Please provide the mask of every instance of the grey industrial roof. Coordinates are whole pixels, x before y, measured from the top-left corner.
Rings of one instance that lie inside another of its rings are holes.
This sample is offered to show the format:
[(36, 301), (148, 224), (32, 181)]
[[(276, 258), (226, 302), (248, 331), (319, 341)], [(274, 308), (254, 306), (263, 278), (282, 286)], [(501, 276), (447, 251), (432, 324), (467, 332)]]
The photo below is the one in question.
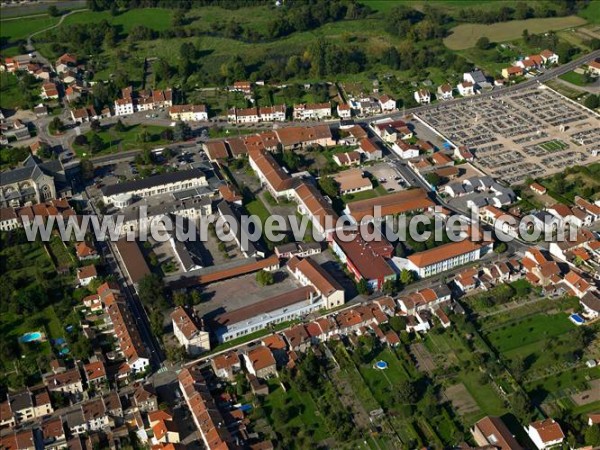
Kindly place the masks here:
[(191, 169), (182, 171), (172, 172), (161, 174), (138, 180), (129, 181), (103, 187), (102, 191), (105, 196), (115, 195), (138, 190), (151, 188), (155, 186), (183, 181), (195, 178), (204, 177), (204, 172), (199, 169)]

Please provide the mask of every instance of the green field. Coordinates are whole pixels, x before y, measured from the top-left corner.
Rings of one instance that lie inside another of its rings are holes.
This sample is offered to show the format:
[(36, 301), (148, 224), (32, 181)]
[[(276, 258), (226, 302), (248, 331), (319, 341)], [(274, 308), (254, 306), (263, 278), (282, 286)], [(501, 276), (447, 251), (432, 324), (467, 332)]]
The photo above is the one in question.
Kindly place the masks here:
[(580, 11), (579, 15), (591, 23), (600, 24), (600, 1), (592, 0), (584, 10)]
[[(125, 131), (121, 132), (115, 131), (114, 126), (105, 127), (97, 133), (104, 143), (104, 147), (101, 151), (94, 154), (94, 155), (115, 153), (128, 150), (144, 148), (150, 146), (158, 146), (169, 143), (160, 137), (160, 133), (168, 127), (157, 126), (153, 125), (135, 125), (127, 127)], [(87, 156), (89, 150), (84, 146), (73, 145), (74, 149), (79, 156)], [(141, 142), (140, 137), (143, 132), (147, 132), (151, 137), (150, 141), (146, 142)], [(85, 135), (89, 140), (94, 133), (93, 131), (89, 131)]]
[(300, 392), (293, 386), (284, 391), (281, 387), (277, 378), (268, 380), (269, 390), (270, 392), (264, 403), (264, 408), (267, 416), (271, 416), (274, 410), (285, 408), (293, 412), (293, 417), (284, 425), (287, 427), (299, 427), (306, 430), (311, 430), (312, 438), (313, 442), (318, 442), (324, 439), (329, 435), (323, 421), (319, 420), (316, 406), (311, 396)]
[(453, 50), (460, 50), (474, 47), (478, 39), (482, 37), (487, 37), (492, 42), (501, 42), (518, 39), (522, 36), (523, 29), (527, 29), (530, 34), (540, 33), (574, 27), (585, 24), (586, 20), (576, 16), (569, 16), (567, 17), (545, 18), (539, 18), (524, 20), (518, 20), (487, 25), (481, 24), (461, 24), (451, 30), (451, 35), (444, 39), (444, 44), (449, 48)]
[(25, 43), (27, 36), (35, 32), (42, 30), (58, 23), (59, 19), (47, 16), (43, 17), (22, 18), (13, 20), (4, 20), (0, 21), (0, 37), (2, 56), (13, 56), (19, 53), (17, 47), (19, 43)]
[(578, 86), (585, 86), (589, 84), (586, 80), (585, 76), (583, 74), (575, 72), (576, 71), (572, 71), (567, 73), (560, 76), (558, 77), (561, 79)]
[(113, 17), (108, 10), (99, 12), (87, 11), (79, 12), (69, 16), (64, 20), (63, 24), (79, 24), (96, 23), (102, 20), (107, 20), (108, 22), (121, 28), (123, 32), (128, 33), (136, 26), (142, 25), (157, 31), (169, 30), (172, 26), (173, 9), (154, 8), (140, 8), (130, 10)]
[(563, 334), (575, 328), (575, 325), (570, 322), (567, 315), (563, 313), (556, 314), (540, 314), (528, 317), (522, 320), (514, 322), (508, 325), (504, 325), (497, 329), (487, 333), (487, 337), (494, 348), (495, 348), (501, 353), (522, 349), (524, 347), (542, 340), (549, 339)]

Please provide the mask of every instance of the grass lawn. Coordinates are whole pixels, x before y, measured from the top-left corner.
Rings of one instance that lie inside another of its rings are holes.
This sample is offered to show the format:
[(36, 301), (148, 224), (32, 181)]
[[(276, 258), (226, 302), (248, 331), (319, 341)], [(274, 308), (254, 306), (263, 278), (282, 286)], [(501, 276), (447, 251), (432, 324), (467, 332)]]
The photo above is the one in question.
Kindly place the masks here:
[(123, 32), (128, 33), (136, 26), (142, 25), (157, 31), (163, 31), (171, 28), (174, 9), (152, 8), (135, 8), (122, 13), (113, 17), (109, 11), (103, 11), (97, 12), (89, 11), (79, 12), (68, 17), (64, 20), (63, 24), (79, 24), (96, 23), (102, 20), (106, 20), (112, 24), (120, 27)]
[(579, 26), (585, 24), (586, 20), (580, 17), (574, 16), (566, 17), (544, 18), (538, 18), (497, 23), (493, 24), (461, 24), (451, 30), (451, 34), (444, 39), (444, 44), (452, 50), (460, 50), (474, 47), (478, 39), (482, 37), (487, 37), (493, 42), (502, 42), (517, 39), (521, 37), (523, 29), (528, 29), (530, 34), (547, 32), (553, 30), (559, 30)]
[(577, 86), (585, 86), (591, 83), (587, 83), (585, 78), (583, 74), (578, 73), (574, 71), (570, 71), (572, 72), (567, 72), (567, 73), (560, 76), (559, 78)]
[[(410, 379), (409, 375), (398, 358), (389, 348), (385, 348), (372, 359), (368, 364), (364, 364), (359, 367), (360, 372), (376, 400), (382, 405), (389, 405), (390, 402), (389, 393), (393, 386), (399, 383)], [(382, 360), (388, 363), (388, 368), (384, 370), (373, 368), (373, 366), (378, 360)]]
[(58, 235), (53, 235), (49, 243), (49, 247), (52, 254), (56, 260), (58, 267), (71, 267), (75, 262), (73, 256), (69, 252), (65, 246), (65, 245)]
[(329, 434), (326, 428), (324, 421), (319, 419), (316, 406), (311, 396), (300, 392), (293, 385), (286, 391), (281, 387), (277, 379), (270, 379), (268, 382), (270, 393), (266, 398), (264, 404), (265, 411), (269, 417), (273, 410), (285, 408), (292, 411), (291, 417), (284, 427), (297, 427), (305, 430), (309, 429), (313, 431), (311, 434), (311, 441), (318, 442), (327, 438)]
[(258, 216), (264, 227), (266, 221), (271, 215), (270, 213), (260, 198), (255, 198), (255, 199), (246, 204), (245, 207), (249, 214)]
[(18, 44), (21, 42), (25, 43), (27, 36), (35, 32), (42, 30), (58, 23), (59, 18), (46, 16), (42, 17), (24, 18), (12, 20), (4, 20), (0, 21), (0, 38), (3, 43), (2, 48), (2, 56), (13, 56), (18, 54)]
[(587, 7), (583, 10), (579, 12), (579, 15), (591, 23), (598, 24), (600, 23), (600, 2), (596, 1), (590, 1)]
[(600, 371), (594, 369), (577, 367), (560, 373), (525, 384), (524, 386), (526, 390), (530, 395), (535, 403), (541, 404), (550, 395), (556, 398), (571, 394), (568, 392), (564, 390), (570, 391), (578, 388), (586, 388), (585, 382), (586, 378), (592, 379), (596, 379), (600, 377)]
[(528, 317), (522, 320), (503, 326), (488, 333), (487, 338), (491, 343), (499, 352), (503, 353), (519, 349), (525, 346), (563, 334), (575, 328), (575, 325), (570, 322), (566, 314), (559, 313), (557, 314), (540, 314)]
[[(27, 104), (29, 97), (20, 84), (18, 78), (13, 74), (6, 72), (0, 72), (0, 107), (4, 109), (14, 109)], [(32, 88), (33, 90), (37, 89), (37, 84), (36, 87)]]
[[(104, 143), (104, 148), (99, 152), (95, 153), (95, 157), (100, 154), (107, 154), (151, 146), (158, 146), (170, 143), (160, 138), (160, 133), (168, 127), (149, 125), (134, 125), (129, 127), (123, 132), (114, 131), (114, 124), (109, 127), (105, 127), (97, 133)], [(86, 147), (74, 145), (74, 148), (78, 156), (85, 156), (89, 150)], [(150, 142), (141, 142), (140, 137), (144, 130), (152, 136)], [(94, 133), (93, 131), (89, 131), (85, 135), (89, 140)]]

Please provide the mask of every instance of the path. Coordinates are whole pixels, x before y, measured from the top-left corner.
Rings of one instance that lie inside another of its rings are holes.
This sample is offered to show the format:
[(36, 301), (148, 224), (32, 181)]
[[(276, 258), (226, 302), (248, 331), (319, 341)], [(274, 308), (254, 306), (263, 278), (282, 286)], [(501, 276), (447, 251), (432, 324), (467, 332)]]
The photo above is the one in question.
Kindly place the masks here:
[[(48, 31), (52, 29), (56, 28), (62, 24), (65, 18), (73, 14), (78, 13), (84, 11), (88, 11), (87, 7), (86, 9), (82, 9), (71, 11), (67, 13), (62, 15), (58, 23), (46, 28), (35, 32), (31, 34), (27, 37), (27, 45), (26, 47), (28, 52), (31, 53), (35, 50), (32, 44), (32, 38), (37, 35)], [(38, 60), (48, 66), (53, 66), (50, 62), (38, 52), (37, 57)]]

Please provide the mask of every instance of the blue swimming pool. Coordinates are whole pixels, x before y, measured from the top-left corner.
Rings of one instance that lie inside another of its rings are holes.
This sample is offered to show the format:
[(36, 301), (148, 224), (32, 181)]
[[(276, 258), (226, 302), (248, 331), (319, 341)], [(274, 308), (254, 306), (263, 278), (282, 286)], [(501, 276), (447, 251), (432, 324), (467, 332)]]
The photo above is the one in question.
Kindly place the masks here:
[(42, 336), (41, 332), (37, 331), (38, 332), (30, 332), (25, 334), (20, 338), (20, 342), (26, 343), (41, 340)]
[(570, 320), (577, 325), (581, 325), (585, 323), (585, 320), (578, 314), (575, 313), (570, 315)]
[(387, 362), (380, 360), (375, 363), (376, 368), (381, 370), (389, 368)]

